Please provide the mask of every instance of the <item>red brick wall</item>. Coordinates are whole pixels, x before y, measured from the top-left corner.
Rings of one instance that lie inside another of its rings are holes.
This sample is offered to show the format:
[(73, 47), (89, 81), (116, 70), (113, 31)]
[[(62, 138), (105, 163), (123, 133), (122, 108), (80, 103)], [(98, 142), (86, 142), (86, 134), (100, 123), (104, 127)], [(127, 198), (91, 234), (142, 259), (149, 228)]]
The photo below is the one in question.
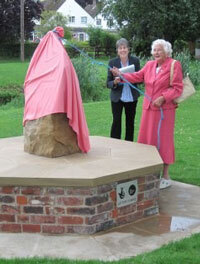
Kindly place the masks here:
[(0, 232), (20, 232), (58, 234), (71, 233), (90, 234), (105, 230), (115, 226), (121, 225), (132, 222), (147, 216), (158, 213), (159, 175), (147, 175), (138, 179), (138, 199), (137, 203), (118, 208), (116, 206), (116, 182), (111, 184), (103, 185), (95, 187), (49, 187), (17, 187), (11, 186), (0, 187)]

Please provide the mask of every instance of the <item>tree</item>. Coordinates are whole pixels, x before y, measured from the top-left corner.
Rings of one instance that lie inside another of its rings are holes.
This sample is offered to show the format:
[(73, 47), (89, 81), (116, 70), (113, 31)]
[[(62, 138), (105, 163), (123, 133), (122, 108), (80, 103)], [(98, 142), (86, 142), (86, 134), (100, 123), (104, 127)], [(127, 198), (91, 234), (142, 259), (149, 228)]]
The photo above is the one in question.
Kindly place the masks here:
[(102, 36), (102, 46), (105, 50), (105, 52), (106, 56), (110, 55), (114, 53), (114, 55), (116, 51), (115, 47), (116, 49), (116, 42), (119, 38), (119, 35), (118, 34), (114, 34), (106, 31), (105, 30)]
[(113, 50), (115, 50), (115, 46), (116, 42), (119, 37), (117, 34), (113, 34), (103, 30), (101, 28), (89, 27), (87, 31), (87, 32), (89, 35), (89, 44), (90, 46), (95, 48), (95, 52), (98, 57), (98, 55), (99, 51), (103, 49), (105, 50), (105, 54), (108, 55), (111, 53), (113, 53)]
[[(1, 0), (0, 3), (0, 30), (1, 34), (0, 43), (3, 43), (19, 41), (20, 37), (20, 1), (18, 0)], [(24, 23), (25, 37), (26, 39), (30, 38), (31, 34), (32, 34), (35, 23), (34, 20), (36, 20), (40, 19), (40, 16), (43, 9), (43, 5), (38, 1), (25, 0), (24, 5)]]
[(49, 31), (53, 29), (57, 26), (60, 26), (64, 28), (65, 34), (65, 38), (69, 39), (70, 37), (71, 39), (71, 34), (69, 30), (67, 28), (68, 18), (64, 16), (60, 13), (55, 11), (44, 11), (41, 16), (41, 19), (40, 24), (35, 26), (36, 34), (39, 36), (37, 37), (42, 37)]
[(102, 46), (102, 42), (103, 30), (99, 28), (95, 28), (91, 26), (87, 29), (87, 32), (89, 36), (89, 44), (91, 47), (100, 48)]
[(129, 40), (133, 38), (150, 42), (154, 39), (159, 38), (163, 38), (169, 41), (173, 44), (175, 40), (193, 41), (199, 37), (200, 31), (200, 14), (199, 1), (187, 0), (145, 0), (141, 1), (137, 0), (100, 0), (104, 15), (108, 17), (111, 15), (115, 18), (123, 32), (127, 36)]

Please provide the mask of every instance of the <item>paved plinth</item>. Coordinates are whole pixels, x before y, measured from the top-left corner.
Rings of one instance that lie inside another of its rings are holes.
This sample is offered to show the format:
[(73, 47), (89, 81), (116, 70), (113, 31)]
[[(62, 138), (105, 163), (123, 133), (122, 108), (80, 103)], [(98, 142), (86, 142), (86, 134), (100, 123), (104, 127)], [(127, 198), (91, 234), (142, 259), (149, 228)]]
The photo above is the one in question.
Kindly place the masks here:
[[(86, 234), (91, 234), (117, 226), (132, 222), (147, 216), (158, 214), (159, 174), (162, 167), (162, 161), (155, 147), (136, 143), (102, 137), (91, 137), (91, 151), (86, 154), (77, 153), (72, 155), (53, 159), (28, 154), (23, 151), (23, 137), (18, 137), (0, 140), (0, 231), (5, 232), (27, 232), (55, 234), (73, 233)], [(130, 197), (126, 199), (126, 187)]]

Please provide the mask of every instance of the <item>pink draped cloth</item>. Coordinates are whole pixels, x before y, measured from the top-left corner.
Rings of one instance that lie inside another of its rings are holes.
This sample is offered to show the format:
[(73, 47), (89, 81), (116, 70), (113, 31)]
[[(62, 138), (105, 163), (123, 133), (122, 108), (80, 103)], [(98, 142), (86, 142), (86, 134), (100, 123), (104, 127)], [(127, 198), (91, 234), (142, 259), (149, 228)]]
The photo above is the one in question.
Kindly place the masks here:
[(51, 31), (44, 36), (35, 51), (29, 66), (25, 80), (24, 86), (25, 102), (23, 125), (25, 125), (26, 121), (33, 120), (55, 113), (66, 113), (67, 117), (69, 120), (69, 124), (77, 135), (78, 145), (82, 152), (88, 152), (90, 148), (88, 127), (86, 122), (80, 91), (79, 82), (76, 73), (69, 57), (59, 38), (58, 34)]

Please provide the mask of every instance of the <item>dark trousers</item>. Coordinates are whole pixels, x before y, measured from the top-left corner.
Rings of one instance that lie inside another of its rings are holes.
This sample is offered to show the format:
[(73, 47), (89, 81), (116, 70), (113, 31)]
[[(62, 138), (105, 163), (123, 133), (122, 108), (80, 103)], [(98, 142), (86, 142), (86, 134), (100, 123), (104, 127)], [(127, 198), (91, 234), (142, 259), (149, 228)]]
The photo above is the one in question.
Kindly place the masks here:
[(125, 136), (125, 140), (129, 141), (133, 141), (134, 137), (134, 123), (136, 111), (137, 101), (131, 102), (125, 102), (120, 101), (116, 102), (111, 102), (112, 112), (113, 117), (113, 121), (111, 129), (111, 137), (114, 138), (120, 139), (121, 137), (121, 123), (123, 107), (125, 110), (125, 121), (126, 127)]

